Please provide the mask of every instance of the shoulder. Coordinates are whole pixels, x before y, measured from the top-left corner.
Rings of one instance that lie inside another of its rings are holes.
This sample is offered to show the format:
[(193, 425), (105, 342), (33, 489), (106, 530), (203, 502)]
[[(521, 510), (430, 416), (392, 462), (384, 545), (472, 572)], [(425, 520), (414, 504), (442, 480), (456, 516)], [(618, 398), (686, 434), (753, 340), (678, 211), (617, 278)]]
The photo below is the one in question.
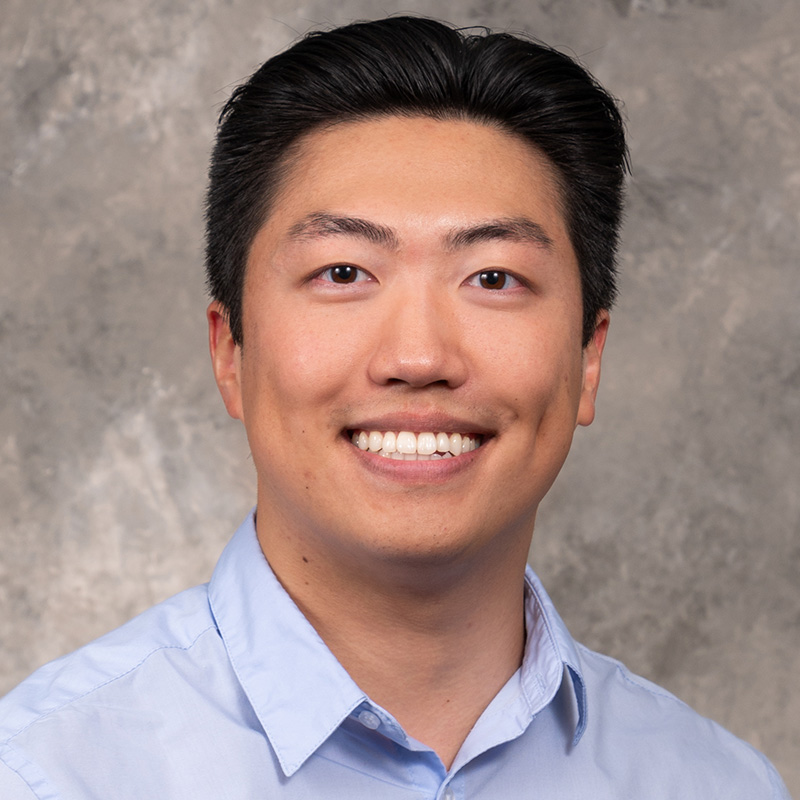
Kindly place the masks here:
[(681, 797), (713, 797), (788, 800), (789, 796), (776, 770), (762, 754), (715, 722), (699, 714), (668, 691), (646, 679), (633, 673), (621, 662), (578, 645), (587, 694), (589, 720), (581, 747), (606, 750), (612, 749), (636, 757), (646, 768), (648, 782), (661, 780), (666, 785), (683, 787)]
[(133, 754), (159, 735), (165, 720), (177, 719), (204, 685), (214, 684), (218, 672), (227, 668), (224, 651), (208, 601), (207, 586), (200, 586), (181, 593), (148, 610), (117, 629), (74, 652), (42, 667), (0, 700), (0, 798), (54, 800), (62, 797), (53, 786), (79, 786), (86, 775), (104, 772), (94, 764), (111, 740)]
[(150, 670), (170, 654), (189, 653), (204, 635), (217, 629), (208, 605), (207, 588), (203, 585), (183, 592), (149, 609), (120, 627), (74, 652), (42, 667), (0, 700), (0, 746), (46, 717), (56, 714), (89, 698), (102, 688), (120, 684), (129, 685), (138, 673)]

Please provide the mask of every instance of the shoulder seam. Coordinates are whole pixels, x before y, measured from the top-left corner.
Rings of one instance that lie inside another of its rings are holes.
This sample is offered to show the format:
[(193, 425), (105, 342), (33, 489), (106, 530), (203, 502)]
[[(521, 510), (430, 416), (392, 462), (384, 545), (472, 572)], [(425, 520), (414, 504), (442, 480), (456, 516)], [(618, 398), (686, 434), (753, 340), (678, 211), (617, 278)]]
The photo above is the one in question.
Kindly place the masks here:
[(125, 671), (113, 676), (60, 704), (39, 714), (24, 726), (12, 733), (0, 743), (10, 745), (11, 741), (37, 722), (86, 697), (96, 691), (130, 674), (139, 668), (151, 657), (156, 653), (166, 650), (177, 650), (188, 651), (210, 630), (217, 630), (216, 624), (212, 623), (200, 631), (190, 643), (184, 646), (178, 645), (163, 645), (155, 648), (149, 652), (138, 662)]
[(28, 766), (35, 767), (29, 760), (16, 749), (13, 745), (8, 742), (0, 743), (0, 763), (11, 772), (16, 775), (19, 779), (30, 792), (32, 797), (39, 798), (40, 794), (33, 788), (27, 778), (23, 776), (19, 768), (12, 765), (5, 756), (3, 752), (23, 761)]
[(690, 708), (685, 702), (671, 693), (665, 690), (658, 691), (654, 688), (655, 684), (651, 685), (646, 685), (635, 679), (636, 676), (632, 673), (618, 660), (593, 650), (578, 642), (576, 642), (577, 647), (581, 649), (585, 655), (596, 657), (605, 662), (613, 666), (620, 675), (624, 681), (645, 691), (654, 696), (669, 700), (683, 707)]

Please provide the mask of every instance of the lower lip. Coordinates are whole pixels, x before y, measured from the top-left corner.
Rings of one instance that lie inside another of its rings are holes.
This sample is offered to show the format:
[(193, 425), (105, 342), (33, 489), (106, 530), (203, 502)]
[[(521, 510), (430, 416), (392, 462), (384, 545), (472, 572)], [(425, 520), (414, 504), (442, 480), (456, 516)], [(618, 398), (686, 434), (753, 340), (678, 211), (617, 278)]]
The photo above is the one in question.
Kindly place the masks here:
[(474, 464), (490, 441), (485, 438), (481, 446), (467, 453), (450, 458), (422, 461), (409, 461), (392, 459), (354, 446), (345, 432), (343, 439), (346, 445), (365, 467), (375, 474), (403, 483), (419, 483), (434, 484), (446, 482)]

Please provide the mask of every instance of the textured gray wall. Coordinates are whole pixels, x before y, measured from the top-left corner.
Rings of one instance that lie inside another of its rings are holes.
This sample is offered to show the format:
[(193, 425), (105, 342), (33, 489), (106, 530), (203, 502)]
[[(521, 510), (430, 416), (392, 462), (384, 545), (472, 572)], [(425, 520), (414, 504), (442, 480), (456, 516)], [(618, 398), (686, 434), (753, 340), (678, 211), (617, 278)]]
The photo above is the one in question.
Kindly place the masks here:
[(573, 455), (541, 511), (532, 557), (576, 637), (623, 660), (767, 752), (800, 797), (800, 434), (800, 286), (796, 264), (800, 247), (800, 12), (798, 0), (435, 0), (395, 3), (238, 0), (4, 0), (0, 17), (0, 286), (0, 692), (38, 665), (89, 640), (184, 586), (207, 579), (219, 551), (254, 499), (254, 480), (243, 435), (224, 413), (206, 361), (200, 206), (216, 112), (232, 88), (264, 59), (310, 27), (405, 11), (530, 32), (579, 56), (626, 105), (634, 166), (624, 247), (622, 299), (613, 319), (597, 423), (578, 435)]

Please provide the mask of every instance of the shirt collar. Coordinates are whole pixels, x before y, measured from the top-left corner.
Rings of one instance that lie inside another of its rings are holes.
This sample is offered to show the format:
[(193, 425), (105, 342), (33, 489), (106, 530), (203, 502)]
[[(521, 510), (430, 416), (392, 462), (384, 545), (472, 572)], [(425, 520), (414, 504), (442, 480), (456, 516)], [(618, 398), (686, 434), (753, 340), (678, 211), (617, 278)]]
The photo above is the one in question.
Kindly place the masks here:
[[(233, 668), (275, 752), (284, 774), (290, 777), (367, 697), (350, 677), (282, 587), (259, 548), (252, 512), (225, 548), (209, 584), (210, 605)], [(573, 744), (580, 739), (586, 724), (586, 693), (577, 648), (535, 573), (528, 566), (526, 573), (526, 618), (527, 640), (519, 680), (528, 708), (530, 720), (553, 699), (567, 671), (570, 678), (578, 711)]]
[(276, 754), (285, 775), (291, 776), (366, 697), (350, 677), (282, 587), (264, 557), (256, 536), (252, 512), (226, 547), (214, 571), (209, 587), (211, 609), (236, 674)]
[[(579, 742), (586, 728), (588, 714), (586, 689), (579, 652), (573, 639), (538, 577), (528, 565), (525, 573), (526, 589), (526, 623), (527, 637), (522, 669), (522, 683), (534, 714), (538, 712), (537, 706), (551, 702), (566, 673), (571, 683), (577, 714), (573, 742), (573, 746)], [(533, 686), (540, 690), (536, 694)]]

